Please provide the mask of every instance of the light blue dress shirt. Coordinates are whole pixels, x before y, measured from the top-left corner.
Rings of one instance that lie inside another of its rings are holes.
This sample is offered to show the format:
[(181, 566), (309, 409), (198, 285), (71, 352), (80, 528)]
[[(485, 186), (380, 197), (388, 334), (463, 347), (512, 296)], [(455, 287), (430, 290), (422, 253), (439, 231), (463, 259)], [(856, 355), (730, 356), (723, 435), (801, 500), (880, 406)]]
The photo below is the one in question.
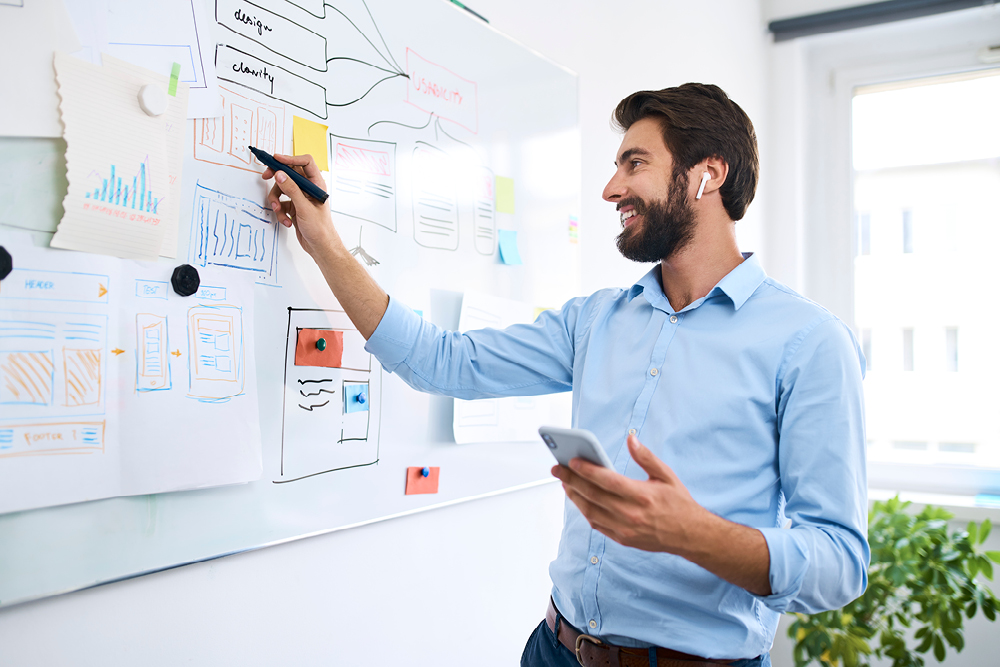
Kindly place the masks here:
[(697, 502), (723, 518), (761, 530), (769, 548), (771, 596), (756, 596), (678, 556), (624, 547), (592, 529), (573, 503), (566, 501), (564, 526), (557, 558), (550, 566), (555, 604), (571, 624), (608, 642), (636, 646), (656, 645), (710, 658), (746, 659), (769, 651), (781, 611), (812, 612), (840, 607), (861, 594), (867, 584), (867, 485), (862, 383), (865, 362), (853, 333), (833, 314), (766, 276), (755, 256), (747, 257), (705, 297), (675, 313), (664, 293), (658, 265), (628, 290), (608, 289), (568, 301), (560, 311), (545, 311), (531, 324), (459, 333), (436, 328), (394, 299), (366, 347), (388, 370), (419, 390), (467, 399), (573, 391), (573, 424), (597, 435), (620, 474), (646, 480), (646, 474), (631, 458), (625, 443), (630, 430), (676, 473)]

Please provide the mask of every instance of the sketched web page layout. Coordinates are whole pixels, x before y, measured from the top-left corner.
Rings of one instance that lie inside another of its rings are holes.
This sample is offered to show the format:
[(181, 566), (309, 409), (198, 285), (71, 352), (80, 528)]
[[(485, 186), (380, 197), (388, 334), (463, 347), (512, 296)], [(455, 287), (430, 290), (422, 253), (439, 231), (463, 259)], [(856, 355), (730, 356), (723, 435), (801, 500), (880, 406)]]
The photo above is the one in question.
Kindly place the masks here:
[(243, 325), (254, 316), (252, 288), (246, 281), (233, 281), (208, 270), (203, 273), (203, 285), (193, 297), (182, 298), (170, 290), (170, 267), (33, 247), (19, 235), (2, 233), (0, 241), (16, 259), (16, 269), (3, 281), (0, 301), (0, 513), (120, 495), (135, 495), (246, 481), (258, 478), (261, 470), (252, 328)]

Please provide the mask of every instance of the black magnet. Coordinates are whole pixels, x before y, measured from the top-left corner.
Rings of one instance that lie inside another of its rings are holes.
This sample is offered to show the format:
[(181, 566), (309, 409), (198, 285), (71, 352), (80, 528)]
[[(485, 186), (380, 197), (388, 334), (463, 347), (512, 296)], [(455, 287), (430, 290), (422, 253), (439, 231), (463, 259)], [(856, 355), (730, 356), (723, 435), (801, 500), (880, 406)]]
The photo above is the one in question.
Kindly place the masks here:
[(12, 258), (8, 251), (2, 246), (0, 246), (0, 280), (6, 278), (11, 272), (13, 268)]
[(200, 286), (200, 277), (196, 268), (188, 264), (184, 264), (176, 267), (173, 272), (171, 279), (171, 284), (174, 291), (181, 296), (187, 297), (196, 293)]

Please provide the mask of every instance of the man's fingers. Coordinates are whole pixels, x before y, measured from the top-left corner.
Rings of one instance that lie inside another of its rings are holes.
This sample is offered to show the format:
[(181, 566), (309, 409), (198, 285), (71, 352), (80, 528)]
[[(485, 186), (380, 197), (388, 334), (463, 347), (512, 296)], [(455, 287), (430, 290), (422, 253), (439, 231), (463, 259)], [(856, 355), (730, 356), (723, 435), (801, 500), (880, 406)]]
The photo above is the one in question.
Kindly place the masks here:
[(326, 189), (327, 185), (312, 156), (308, 154), (304, 155), (294, 156), (275, 154), (274, 158), (284, 164), (300, 168), (299, 171), (312, 182), (319, 187)]
[(585, 497), (593, 503), (605, 507), (612, 508), (616, 503), (621, 501), (622, 496), (602, 487), (602, 486), (570, 469), (562, 466), (556, 466), (553, 470), (553, 474), (563, 482), (564, 486), (570, 487), (577, 493)]
[(294, 205), (299, 206), (306, 210), (307, 204), (304, 194), (295, 182), (283, 172), (278, 172), (275, 176), (275, 183), (280, 192), (288, 197)]
[(643, 469), (648, 475), (650, 479), (655, 479), (664, 481), (673, 482), (677, 480), (675, 473), (662, 461), (653, 454), (648, 448), (641, 444), (635, 435), (630, 435), (627, 442), (631, 456)]
[(582, 458), (575, 458), (570, 463), (572, 471), (593, 484), (612, 494), (619, 496), (625, 496), (635, 492), (634, 481), (627, 478), (610, 469), (592, 463)]

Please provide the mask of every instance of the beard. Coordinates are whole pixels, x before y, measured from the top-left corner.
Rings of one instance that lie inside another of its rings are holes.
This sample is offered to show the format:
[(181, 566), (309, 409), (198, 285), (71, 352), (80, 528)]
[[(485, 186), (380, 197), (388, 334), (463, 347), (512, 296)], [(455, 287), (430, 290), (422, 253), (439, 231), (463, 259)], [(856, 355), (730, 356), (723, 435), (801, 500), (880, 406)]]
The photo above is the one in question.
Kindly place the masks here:
[(642, 218), (641, 225), (629, 225), (616, 237), (616, 244), (621, 254), (627, 259), (642, 263), (657, 262), (670, 257), (690, 243), (694, 235), (695, 224), (694, 212), (687, 195), (686, 172), (682, 171), (673, 175), (666, 200), (655, 200), (648, 204), (640, 198), (629, 198), (620, 200), (617, 209), (631, 204)]

